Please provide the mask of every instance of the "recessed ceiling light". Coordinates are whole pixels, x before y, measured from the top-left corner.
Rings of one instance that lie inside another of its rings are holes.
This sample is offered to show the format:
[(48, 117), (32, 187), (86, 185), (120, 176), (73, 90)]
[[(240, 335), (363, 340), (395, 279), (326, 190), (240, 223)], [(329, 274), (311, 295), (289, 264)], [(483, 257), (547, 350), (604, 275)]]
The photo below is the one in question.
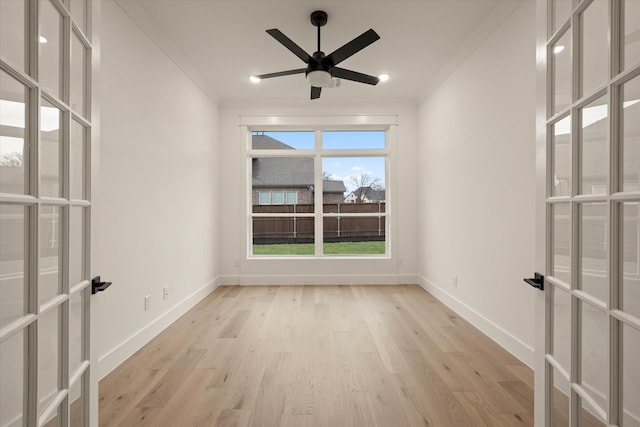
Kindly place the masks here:
[(390, 77), (389, 74), (383, 73), (385, 74), (380, 74), (378, 77), (381, 82), (385, 82), (389, 80)]
[(565, 46), (561, 45), (559, 45), (554, 47), (553, 52), (555, 54), (557, 54), (561, 52), (565, 49)]
[(260, 78), (252, 75), (252, 76), (249, 77), (249, 80), (254, 84), (258, 84), (261, 80)]
[(39, 36), (39, 42), (43, 44), (47, 43), (49, 41), (43, 36)]

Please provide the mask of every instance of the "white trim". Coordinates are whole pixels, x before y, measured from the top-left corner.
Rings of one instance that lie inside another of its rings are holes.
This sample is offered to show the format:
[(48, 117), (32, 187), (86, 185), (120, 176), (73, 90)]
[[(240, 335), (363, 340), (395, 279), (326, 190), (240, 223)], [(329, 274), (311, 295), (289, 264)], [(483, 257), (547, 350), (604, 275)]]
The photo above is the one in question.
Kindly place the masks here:
[(312, 275), (304, 274), (302, 275), (237, 275), (221, 276), (219, 279), (219, 285), (267, 286), (276, 284), (281, 285), (388, 285), (411, 284), (417, 283), (417, 276), (409, 274), (381, 274), (369, 275), (355, 274), (351, 275), (343, 274)]
[(281, 131), (302, 129), (307, 130), (352, 130), (356, 127), (360, 130), (385, 130), (390, 126), (398, 124), (398, 115), (387, 115), (363, 114), (361, 115), (312, 115), (314, 116), (303, 115), (239, 115), (239, 126), (247, 126), (249, 131), (256, 130), (276, 130)]
[(163, 313), (154, 320), (133, 334), (127, 339), (117, 346), (99, 357), (96, 370), (98, 379), (103, 378), (170, 325), (174, 322), (217, 288), (219, 283), (219, 279), (215, 279), (203, 286)]
[(419, 276), (417, 281), (420, 286), (448, 307), (454, 311), (514, 356), (531, 368), (534, 369), (534, 348), (520, 340), (517, 336), (513, 335), (491, 320), (447, 292), (441, 287), (421, 276)]

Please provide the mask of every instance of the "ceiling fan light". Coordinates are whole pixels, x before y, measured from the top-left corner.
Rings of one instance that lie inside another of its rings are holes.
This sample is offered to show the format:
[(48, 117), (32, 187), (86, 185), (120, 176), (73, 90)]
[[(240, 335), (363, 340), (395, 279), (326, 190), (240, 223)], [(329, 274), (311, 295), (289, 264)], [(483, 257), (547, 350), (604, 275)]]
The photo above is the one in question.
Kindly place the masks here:
[(329, 72), (321, 70), (315, 70), (317, 71), (312, 71), (308, 73), (306, 77), (308, 82), (310, 86), (315, 87), (326, 87), (331, 80), (331, 75)]
[(389, 74), (383, 73), (378, 76), (378, 78), (380, 81), (381, 82), (385, 82), (389, 80), (390, 76)]

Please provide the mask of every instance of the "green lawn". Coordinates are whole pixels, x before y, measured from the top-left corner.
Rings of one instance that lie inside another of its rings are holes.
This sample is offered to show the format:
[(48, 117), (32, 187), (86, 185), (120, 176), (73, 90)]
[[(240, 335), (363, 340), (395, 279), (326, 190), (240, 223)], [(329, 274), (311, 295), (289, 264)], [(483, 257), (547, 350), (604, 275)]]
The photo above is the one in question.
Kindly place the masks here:
[[(324, 255), (352, 255), (375, 254), (385, 254), (385, 241), (370, 241), (368, 242), (350, 242), (324, 243)], [(253, 245), (253, 255), (314, 255), (314, 244), (309, 243), (307, 244), (284, 244), (262, 245)]]

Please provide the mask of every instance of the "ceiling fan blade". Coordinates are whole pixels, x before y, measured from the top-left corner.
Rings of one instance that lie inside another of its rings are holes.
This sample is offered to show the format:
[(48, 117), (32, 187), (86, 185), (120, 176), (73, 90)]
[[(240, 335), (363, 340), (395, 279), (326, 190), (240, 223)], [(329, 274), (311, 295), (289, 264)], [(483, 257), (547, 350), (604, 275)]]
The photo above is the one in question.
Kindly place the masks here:
[(254, 76), (260, 79), (264, 79), (283, 76), (291, 75), (296, 74), (300, 74), (306, 72), (306, 68), (300, 68), (302, 69), (297, 69), (266, 74)]
[(376, 85), (379, 81), (379, 78), (374, 76), (369, 75), (337, 67), (332, 67), (332, 76), (335, 78), (339, 78), (353, 81), (372, 85)]
[(336, 65), (358, 52), (379, 39), (381, 37), (372, 29), (369, 30), (347, 43), (330, 54), (323, 60), (330, 65)]
[(277, 29), (270, 29), (265, 31), (278, 41), (289, 50), (301, 59), (303, 62), (308, 63), (312, 60), (312, 57), (307, 53), (299, 46), (280, 31)]
[(313, 87), (312, 85), (311, 90), (311, 95), (310, 99), (316, 99), (320, 98), (320, 96), (322, 88), (320, 87)]

